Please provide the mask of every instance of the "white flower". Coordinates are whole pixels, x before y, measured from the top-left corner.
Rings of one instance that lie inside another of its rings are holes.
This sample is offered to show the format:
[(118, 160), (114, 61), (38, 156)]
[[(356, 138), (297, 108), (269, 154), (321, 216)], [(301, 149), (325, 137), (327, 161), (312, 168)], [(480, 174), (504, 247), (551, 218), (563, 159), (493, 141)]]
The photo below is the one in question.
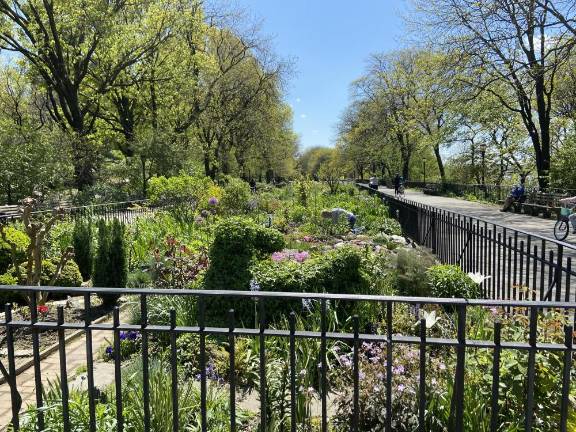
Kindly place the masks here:
[(479, 273), (468, 273), (468, 275), (475, 283), (479, 285), (483, 283), (486, 280), (491, 278), (491, 276), (485, 276), (478, 272)]

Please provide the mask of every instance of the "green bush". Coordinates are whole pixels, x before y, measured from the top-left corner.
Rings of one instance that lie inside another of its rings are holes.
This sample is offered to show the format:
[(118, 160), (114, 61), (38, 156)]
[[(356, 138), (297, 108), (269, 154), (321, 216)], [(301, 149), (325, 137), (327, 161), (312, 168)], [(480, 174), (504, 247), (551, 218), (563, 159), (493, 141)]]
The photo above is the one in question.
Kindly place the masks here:
[[(16, 258), (19, 263), (25, 260), (26, 250), (29, 244), (29, 238), (25, 233), (12, 227), (6, 227), (5, 231), (7, 239), (16, 244)], [(7, 243), (3, 241), (0, 236), (0, 274), (6, 272), (10, 266), (16, 264), (12, 262), (12, 253), (11, 246)]]
[(108, 286), (113, 287), (122, 288), (126, 287), (128, 275), (128, 267), (124, 234), (124, 226), (116, 219), (112, 222), (111, 233), (111, 240), (109, 254), (109, 269), (108, 273), (109, 277), (108, 282)]
[[(252, 278), (250, 267), (257, 258), (281, 250), (284, 246), (284, 238), (278, 231), (260, 226), (250, 220), (234, 217), (223, 220), (216, 226), (214, 240), (209, 250), (210, 266), (206, 272), (204, 285), (206, 289), (215, 290), (248, 290)], [(206, 308), (207, 317), (212, 317), (220, 322), (226, 319), (226, 312), (234, 306), (235, 301), (214, 298), (209, 301), (210, 306)]]
[[(107, 224), (104, 220), (100, 220), (98, 224), (98, 247), (93, 268), (93, 286), (98, 287), (125, 288), (127, 284), (128, 276), (128, 267), (124, 234), (124, 227), (116, 218), (111, 224)], [(118, 295), (102, 295), (102, 299), (107, 306), (115, 303), (119, 297)]]
[(93, 286), (96, 287), (107, 287), (108, 281), (108, 276), (110, 248), (111, 239), (110, 238), (109, 228), (105, 221), (102, 219), (98, 221), (98, 243), (97, 252), (94, 259), (92, 278)]
[(399, 294), (403, 296), (421, 296), (423, 297), (430, 296), (431, 289), (429, 283), (427, 270), (436, 263), (434, 256), (418, 250), (400, 249), (398, 252), (396, 266), (397, 270), (397, 289)]
[[(23, 300), (21, 294), (13, 291), (0, 291), (0, 305), (3, 310), (3, 306), (7, 303), (18, 303)], [(0, 275), (0, 285), (17, 285), (17, 281), (15, 277), (10, 273)]]
[(181, 175), (173, 177), (153, 177), (149, 182), (149, 195), (151, 203), (158, 206), (167, 206), (170, 213), (178, 220), (182, 222), (191, 222), (197, 210), (207, 207), (209, 197), (221, 198), (222, 190), (208, 177), (198, 177), (187, 175)]
[[(53, 283), (55, 286), (68, 287), (80, 287), (83, 281), (82, 277), (77, 264), (72, 260), (68, 260), (62, 269), (60, 275)], [(40, 282), (41, 286), (48, 286), (51, 282), (56, 272), (59, 260), (55, 259), (46, 259), (42, 261), (42, 269)], [(26, 270), (24, 265), (20, 265), (20, 272), (22, 279), (17, 282), (21, 285), (25, 284)], [(16, 270), (13, 266), (9, 271), (13, 278), (17, 278)]]
[[(254, 278), (262, 291), (349, 294), (370, 294), (370, 283), (363, 271), (361, 253), (353, 248), (340, 248), (323, 255), (310, 259), (300, 264), (290, 260), (278, 262), (269, 260), (259, 263), (253, 270)], [(302, 302), (275, 301), (271, 300), (266, 302), (266, 313), (275, 320), (282, 316), (286, 316), (291, 310), (299, 312), (304, 308)], [(355, 313), (356, 306), (350, 302), (343, 302), (334, 305), (340, 318), (345, 319)]]
[(75, 258), (81, 273), (84, 280), (88, 280), (92, 273), (92, 267), (94, 258), (93, 253), (92, 228), (91, 222), (83, 219), (77, 219), (74, 226), (72, 243), (74, 248)]
[(429, 268), (426, 273), (430, 289), (431, 296), (445, 298), (458, 298), (473, 299), (478, 297), (480, 293), (479, 286), (463, 271), (456, 265), (437, 265)]
[(249, 201), (251, 200), (252, 196), (249, 184), (239, 178), (227, 177), (226, 182), (223, 188), (223, 196), (220, 204), (224, 213), (232, 215), (239, 215), (247, 213), (250, 210), (249, 205)]

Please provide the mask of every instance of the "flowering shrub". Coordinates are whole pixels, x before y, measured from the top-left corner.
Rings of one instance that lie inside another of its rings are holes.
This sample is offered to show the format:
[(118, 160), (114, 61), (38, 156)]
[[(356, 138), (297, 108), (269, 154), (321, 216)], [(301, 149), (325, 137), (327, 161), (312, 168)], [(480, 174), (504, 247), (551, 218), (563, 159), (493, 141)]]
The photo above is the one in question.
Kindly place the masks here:
[[(140, 351), (141, 347), (141, 334), (136, 331), (123, 331), (119, 333), (120, 345), (120, 360), (125, 360), (129, 358), (136, 353)], [(110, 360), (114, 360), (117, 354), (114, 350), (113, 345), (108, 345), (105, 350), (105, 359)]]
[(310, 256), (309, 252), (305, 251), (299, 251), (297, 252), (274, 252), (271, 256), (272, 261), (279, 262), (289, 260), (293, 260), (299, 263), (302, 263), (307, 260)]
[(173, 236), (168, 236), (165, 241), (165, 251), (161, 252), (159, 248), (153, 252), (154, 262), (152, 270), (155, 285), (159, 288), (172, 288), (177, 289), (188, 288), (207, 269), (209, 261), (206, 249), (202, 248), (195, 252), (191, 250), (184, 244), (178, 241)]

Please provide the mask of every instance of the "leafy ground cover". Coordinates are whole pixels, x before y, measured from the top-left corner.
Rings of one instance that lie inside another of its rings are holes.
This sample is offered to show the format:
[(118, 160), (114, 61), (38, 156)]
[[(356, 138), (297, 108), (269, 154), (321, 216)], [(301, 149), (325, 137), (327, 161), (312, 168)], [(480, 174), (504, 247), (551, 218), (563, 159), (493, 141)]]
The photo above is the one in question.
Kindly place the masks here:
[[(184, 210), (180, 205), (121, 229), (112, 225), (112, 232), (123, 233), (128, 287), (214, 289), (464, 297), (473, 298), (479, 295), (480, 276), (469, 277), (456, 266), (439, 265), (431, 254), (402, 237), (400, 227), (378, 199), (346, 186), (334, 194), (322, 184), (300, 180), (282, 188), (260, 186), (253, 194), (247, 184), (233, 178), (217, 186), (208, 179), (188, 178), (155, 182), (154, 195), (167, 202), (178, 199), (188, 203)], [(416, 346), (400, 345), (394, 346), (392, 376), (386, 374), (387, 345), (363, 342), (360, 351), (360, 430), (384, 431), (386, 386), (390, 380), (393, 390), (392, 419), (394, 430), (413, 431), (417, 425), (419, 354)], [(453, 386), (456, 357), (454, 348), (429, 346), (427, 352), (427, 396), (426, 431), (450, 430), (453, 419)], [(464, 430), (484, 431), (490, 428), (492, 350), (467, 349)], [(269, 431), (290, 429), (290, 404), (288, 340), (278, 337), (266, 338), (266, 372)], [(298, 431), (319, 431), (318, 411), (320, 384), (320, 340), (298, 339), (296, 345)], [(327, 348), (331, 431), (349, 430), (352, 414), (352, 345), (339, 341), (329, 341)], [(127, 420), (125, 430), (142, 431), (141, 334), (135, 331), (122, 333), (120, 353), (111, 346), (103, 347), (100, 361), (111, 361), (119, 357), (124, 365), (124, 408)], [(527, 352), (505, 351), (501, 359), (499, 431), (522, 431), (526, 390)], [(239, 409), (238, 430), (257, 430), (257, 397), (261, 385), (258, 373), (260, 347), (257, 338), (237, 337), (235, 351)], [(536, 357), (535, 430), (558, 430), (563, 353), (539, 352)], [(182, 415), (179, 430), (200, 431), (198, 408), (199, 337), (188, 334), (177, 337), (177, 359)], [(209, 384), (210, 430), (228, 430), (228, 386), (230, 351), (227, 341), (209, 336), (206, 347)], [(153, 421), (159, 431), (170, 430), (170, 379), (161, 379), (170, 375), (170, 340), (166, 335), (151, 333), (150, 340)], [(393, 314), (393, 333), (417, 337), (421, 318), (425, 320), (428, 337), (456, 338), (456, 318), (453, 309), (428, 306), (418, 308), (397, 304)], [(524, 310), (469, 308), (466, 333), (468, 339), (492, 340), (495, 321), (502, 322), (504, 341), (526, 342), (529, 322)], [(374, 304), (334, 302), (328, 305), (328, 331), (353, 331), (352, 315), (359, 315), (362, 333), (385, 334), (386, 309)], [(320, 326), (320, 306), (316, 301), (270, 302), (265, 306), (268, 327), (287, 330), (290, 311), (295, 313), (298, 330), (318, 330)], [(150, 324), (169, 324), (171, 309), (176, 313), (177, 325), (194, 326), (198, 324), (198, 306), (192, 297), (151, 296), (148, 314)], [(260, 323), (259, 308), (251, 298), (233, 303), (225, 299), (209, 300), (206, 305), (206, 325), (227, 326), (226, 313), (233, 306), (237, 325), (252, 327)], [(565, 316), (552, 310), (540, 317), (538, 342), (563, 343)], [(114, 388), (104, 388), (97, 409), (99, 430), (114, 430), (115, 424)], [(86, 393), (73, 391), (75, 431), (88, 427)], [(62, 429), (58, 385), (45, 389), (53, 430)], [(346, 208), (358, 217), (353, 230), (347, 222), (322, 219), (321, 211), (337, 207)], [(94, 262), (106, 261), (99, 252), (101, 228), (94, 227), (72, 230), (90, 239)], [(137, 300), (129, 311), (131, 323), (141, 323)], [(30, 408), (23, 431), (32, 430), (36, 411)], [(571, 421), (574, 426), (574, 406), (570, 406)]]

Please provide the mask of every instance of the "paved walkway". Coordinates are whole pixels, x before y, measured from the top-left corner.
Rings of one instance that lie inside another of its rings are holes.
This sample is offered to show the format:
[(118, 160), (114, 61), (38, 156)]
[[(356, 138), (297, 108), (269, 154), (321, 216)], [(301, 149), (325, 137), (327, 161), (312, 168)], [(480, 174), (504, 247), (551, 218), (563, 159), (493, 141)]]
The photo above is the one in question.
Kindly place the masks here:
[[(86, 338), (81, 336), (67, 344), (66, 348), (67, 356), (67, 368), (70, 386), (74, 386), (73, 379), (76, 374), (77, 369), (86, 365)], [(17, 386), (22, 398), (22, 410), (24, 411), (28, 405), (35, 404), (35, 382), (34, 367), (31, 367), (17, 376)], [(49, 381), (54, 381), (58, 379), (60, 375), (60, 361), (59, 352), (57, 351), (41, 361), (42, 382), (45, 386)], [(0, 385), (0, 431), (4, 430), (12, 420), (10, 388), (6, 382), (5, 384)], [(97, 360), (100, 347), (113, 337), (110, 331), (102, 330), (100, 331), (93, 331), (93, 351), (94, 359)], [(110, 363), (95, 363), (95, 381), (103, 379), (110, 374)]]
[[(554, 240), (553, 229), (556, 221), (553, 219), (545, 219), (537, 217), (509, 212), (499, 212), (500, 206), (478, 202), (468, 201), (461, 199), (438, 196), (427, 195), (420, 191), (412, 190), (407, 190), (405, 194), (406, 199), (427, 205), (475, 217), (494, 223), (546, 237)], [(380, 191), (390, 196), (394, 197), (394, 190), (386, 188), (380, 187)], [(565, 242), (576, 245), (576, 235), (569, 235)]]

